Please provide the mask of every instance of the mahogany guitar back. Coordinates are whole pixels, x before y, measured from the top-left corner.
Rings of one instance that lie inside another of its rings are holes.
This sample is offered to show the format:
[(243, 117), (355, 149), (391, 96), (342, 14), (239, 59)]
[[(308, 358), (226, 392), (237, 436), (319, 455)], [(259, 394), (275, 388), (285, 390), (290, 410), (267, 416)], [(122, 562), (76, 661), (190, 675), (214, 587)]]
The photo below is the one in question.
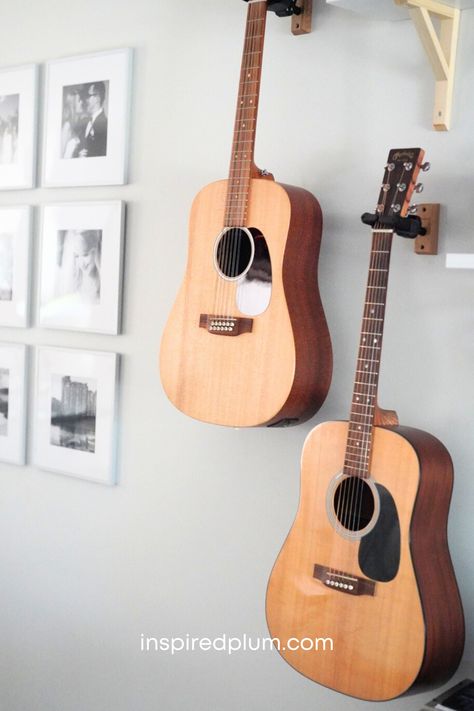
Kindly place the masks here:
[(224, 220), (228, 181), (224, 180), (207, 185), (197, 196), (191, 210), (188, 261), (184, 280), (163, 335), (160, 360), (161, 378), (166, 394), (175, 406), (189, 416), (211, 423), (239, 427), (263, 425), (296, 424), (312, 416), (322, 404), (329, 388), (332, 369), (332, 357), (328, 330), (318, 291), (317, 267), (321, 234), (321, 211), (315, 198), (308, 191), (280, 185), (269, 179), (252, 179), (247, 224), (264, 234), (270, 255), (272, 275), (271, 298), (266, 310), (250, 319), (251, 329), (232, 337), (212, 332), (203, 327), (203, 317), (216, 314), (218, 289), (226, 288), (225, 304), (237, 319), (248, 317), (237, 309), (236, 284), (216, 285), (217, 276), (212, 257)]

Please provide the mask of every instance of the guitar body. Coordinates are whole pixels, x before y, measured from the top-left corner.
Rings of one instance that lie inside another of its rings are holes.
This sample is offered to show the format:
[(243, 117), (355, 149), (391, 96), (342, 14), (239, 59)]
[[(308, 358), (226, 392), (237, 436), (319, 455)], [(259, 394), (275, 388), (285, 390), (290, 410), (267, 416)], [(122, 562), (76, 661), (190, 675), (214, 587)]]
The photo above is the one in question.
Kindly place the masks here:
[(167, 396), (176, 407), (189, 416), (210, 423), (239, 427), (264, 425), (295, 424), (309, 418), (320, 408), (329, 388), (332, 370), (332, 358), (329, 334), (318, 290), (317, 271), (322, 219), (318, 201), (309, 193), (301, 189), (280, 185), (269, 179), (252, 179), (246, 224), (264, 237), (271, 262), (271, 296), (264, 312), (250, 316), (251, 330), (234, 336), (212, 332), (201, 325), (203, 317), (209, 315), (231, 315), (237, 319), (250, 317), (238, 309), (237, 281), (221, 284), (213, 259), (216, 241), (221, 233), (224, 222), (228, 181), (224, 180), (207, 185), (195, 198), (191, 211), (188, 259), (185, 277), (162, 337), (160, 360), (161, 379)]
[[(348, 432), (347, 422), (328, 422), (317, 426), (307, 438), (302, 457), (301, 495), (298, 513), (273, 569), (268, 585), (266, 609), (270, 634), (280, 640), (280, 653), (287, 662), (305, 676), (337, 691), (367, 700), (387, 700), (404, 693), (416, 683), (442, 682), (454, 672), (463, 650), (464, 632), (462, 608), (448, 549), (446, 529), (453, 474), (450, 456), (442, 444), (428, 433), (402, 427), (375, 427), (370, 472), (380, 495), (378, 521), (370, 532), (358, 540), (351, 540), (337, 531), (330, 519), (333, 506), (334, 478), (342, 469)], [(332, 638), (334, 647), (309, 651), (287, 649), (291, 637), (298, 639)], [(360, 594), (350, 593), (351, 580), (354, 587)], [(341, 587), (331, 586), (339, 579)]]

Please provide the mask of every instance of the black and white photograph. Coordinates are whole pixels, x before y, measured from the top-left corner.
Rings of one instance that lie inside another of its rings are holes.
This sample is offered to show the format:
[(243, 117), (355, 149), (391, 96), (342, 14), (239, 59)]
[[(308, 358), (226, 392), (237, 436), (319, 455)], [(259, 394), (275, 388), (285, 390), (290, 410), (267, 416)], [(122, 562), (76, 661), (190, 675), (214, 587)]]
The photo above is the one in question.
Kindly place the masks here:
[(26, 361), (27, 347), (22, 344), (0, 343), (0, 461), (10, 462), (16, 464), (24, 464), (25, 460), (26, 398)]
[(65, 159), (107, 156), (108, 109), (108, 92), (109, 80), (80, 84), (70, 85), (63, 88), (62, 120), (61, 133), (61, 156)]
[(0, 95), (0, 165), (16, 163), (18, 159), (18, 138), (19, 116), (19, 94), (11, 94), (7, 95)]
[(30, 290), (30, 278), (31, 207), (27, 206), (0, 208), (0, 326), (26, 327), (28, 325)]
[(33, 455), (35, 464), (40, 468), (108, 485), (115, 484), (115, 463), (117, 403), (118, 355), (110, 352), (84, 350), (41, 346), (37, 348), (34, 441)]
[(96, 304), (100, 303), (100, 270), (101, 260), (102, 230), (58, 230), (57, 235), (57, 247), (56, 276), (54, 286), (54, 297), (72, 297), (83, 303), (89, 303)]
[(25, 65), (17, 67), (0, 70), (0, 189), (14, 189), (34, 187), (35, 177), (37, 118), (37, 65)]
[(12, 301), (13, 293), (13, 233), (0, 233), (0, 301)]
[(94, 453), (96, 442), (96, 416), (97, 384), (96, 380), (84, 378), (77, 376), (53, 374), (51, 388), (51, 445), (70, 448), (86, 452)]
[(45, 149), (43, 165), (43, 185), (50, 186), (103, 185), (124, 184), (127, 180), (128, 141), (132, 50), (127, 48), (99, 53), (66, 58), (48, 62), (46, 66), (46, 113), (44, 143)]
[(8, 368), (0, 367), (0, 437), (4, 437), (8, 435), (8, 419), (9, 397), (9, 378), (10, 372)]
[(44, 206), (42, 214), (42, 229), (39, 316), (40, 326), (116, 334), (119, 330), (122, 271), (123, 239), (123, 203), (119, 201), (90, 203), (67, 203)]

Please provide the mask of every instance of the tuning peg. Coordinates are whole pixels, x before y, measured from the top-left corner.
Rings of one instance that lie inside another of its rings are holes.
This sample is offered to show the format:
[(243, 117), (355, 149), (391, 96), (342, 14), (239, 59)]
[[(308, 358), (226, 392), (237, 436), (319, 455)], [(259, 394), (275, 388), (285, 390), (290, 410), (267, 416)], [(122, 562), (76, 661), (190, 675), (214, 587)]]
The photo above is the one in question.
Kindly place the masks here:
[(404, 165), (405, 170), (409, 171), (412, 170), (413, 166), (413, 163), (411, 162), (404, 162), (403, 167)]
[(391, 207), (394, 213), (399, 213), (401, 209), (401, 205), (399, 204), (392, 204)]
[(391, 163), (387, 163), (385, 167), (388, 172), (392, 172), (395, 168), (395, 164), (393, 162)]
[(411, 214), (416, 214), (418, 207), (418, 205), (410, 205), (407, 211), (408, 214), (413, 215)]
[(414, 187), (414, 191), (417, 193), (419, 193), (423, 192), (424, 187), (423, 183), (417, 183)]
[(427, 161), (420, 166), (422, 171), (424, 172), (428, 172), (429, 171), (431, 166), (430, 162)]

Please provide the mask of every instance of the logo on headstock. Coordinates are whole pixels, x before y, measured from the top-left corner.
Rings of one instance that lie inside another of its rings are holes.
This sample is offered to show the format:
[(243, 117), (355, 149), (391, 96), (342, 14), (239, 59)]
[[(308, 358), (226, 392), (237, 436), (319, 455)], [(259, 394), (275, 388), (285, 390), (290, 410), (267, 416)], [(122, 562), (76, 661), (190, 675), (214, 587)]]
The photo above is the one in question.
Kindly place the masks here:
[(412, 151), (408, 151), (404, 150), (406, 151), (397, 151), (393, 154), (392, 159), (396, 161), (406, 160), (410, 160), (413, 161), (415, 157), (415, 153)]

